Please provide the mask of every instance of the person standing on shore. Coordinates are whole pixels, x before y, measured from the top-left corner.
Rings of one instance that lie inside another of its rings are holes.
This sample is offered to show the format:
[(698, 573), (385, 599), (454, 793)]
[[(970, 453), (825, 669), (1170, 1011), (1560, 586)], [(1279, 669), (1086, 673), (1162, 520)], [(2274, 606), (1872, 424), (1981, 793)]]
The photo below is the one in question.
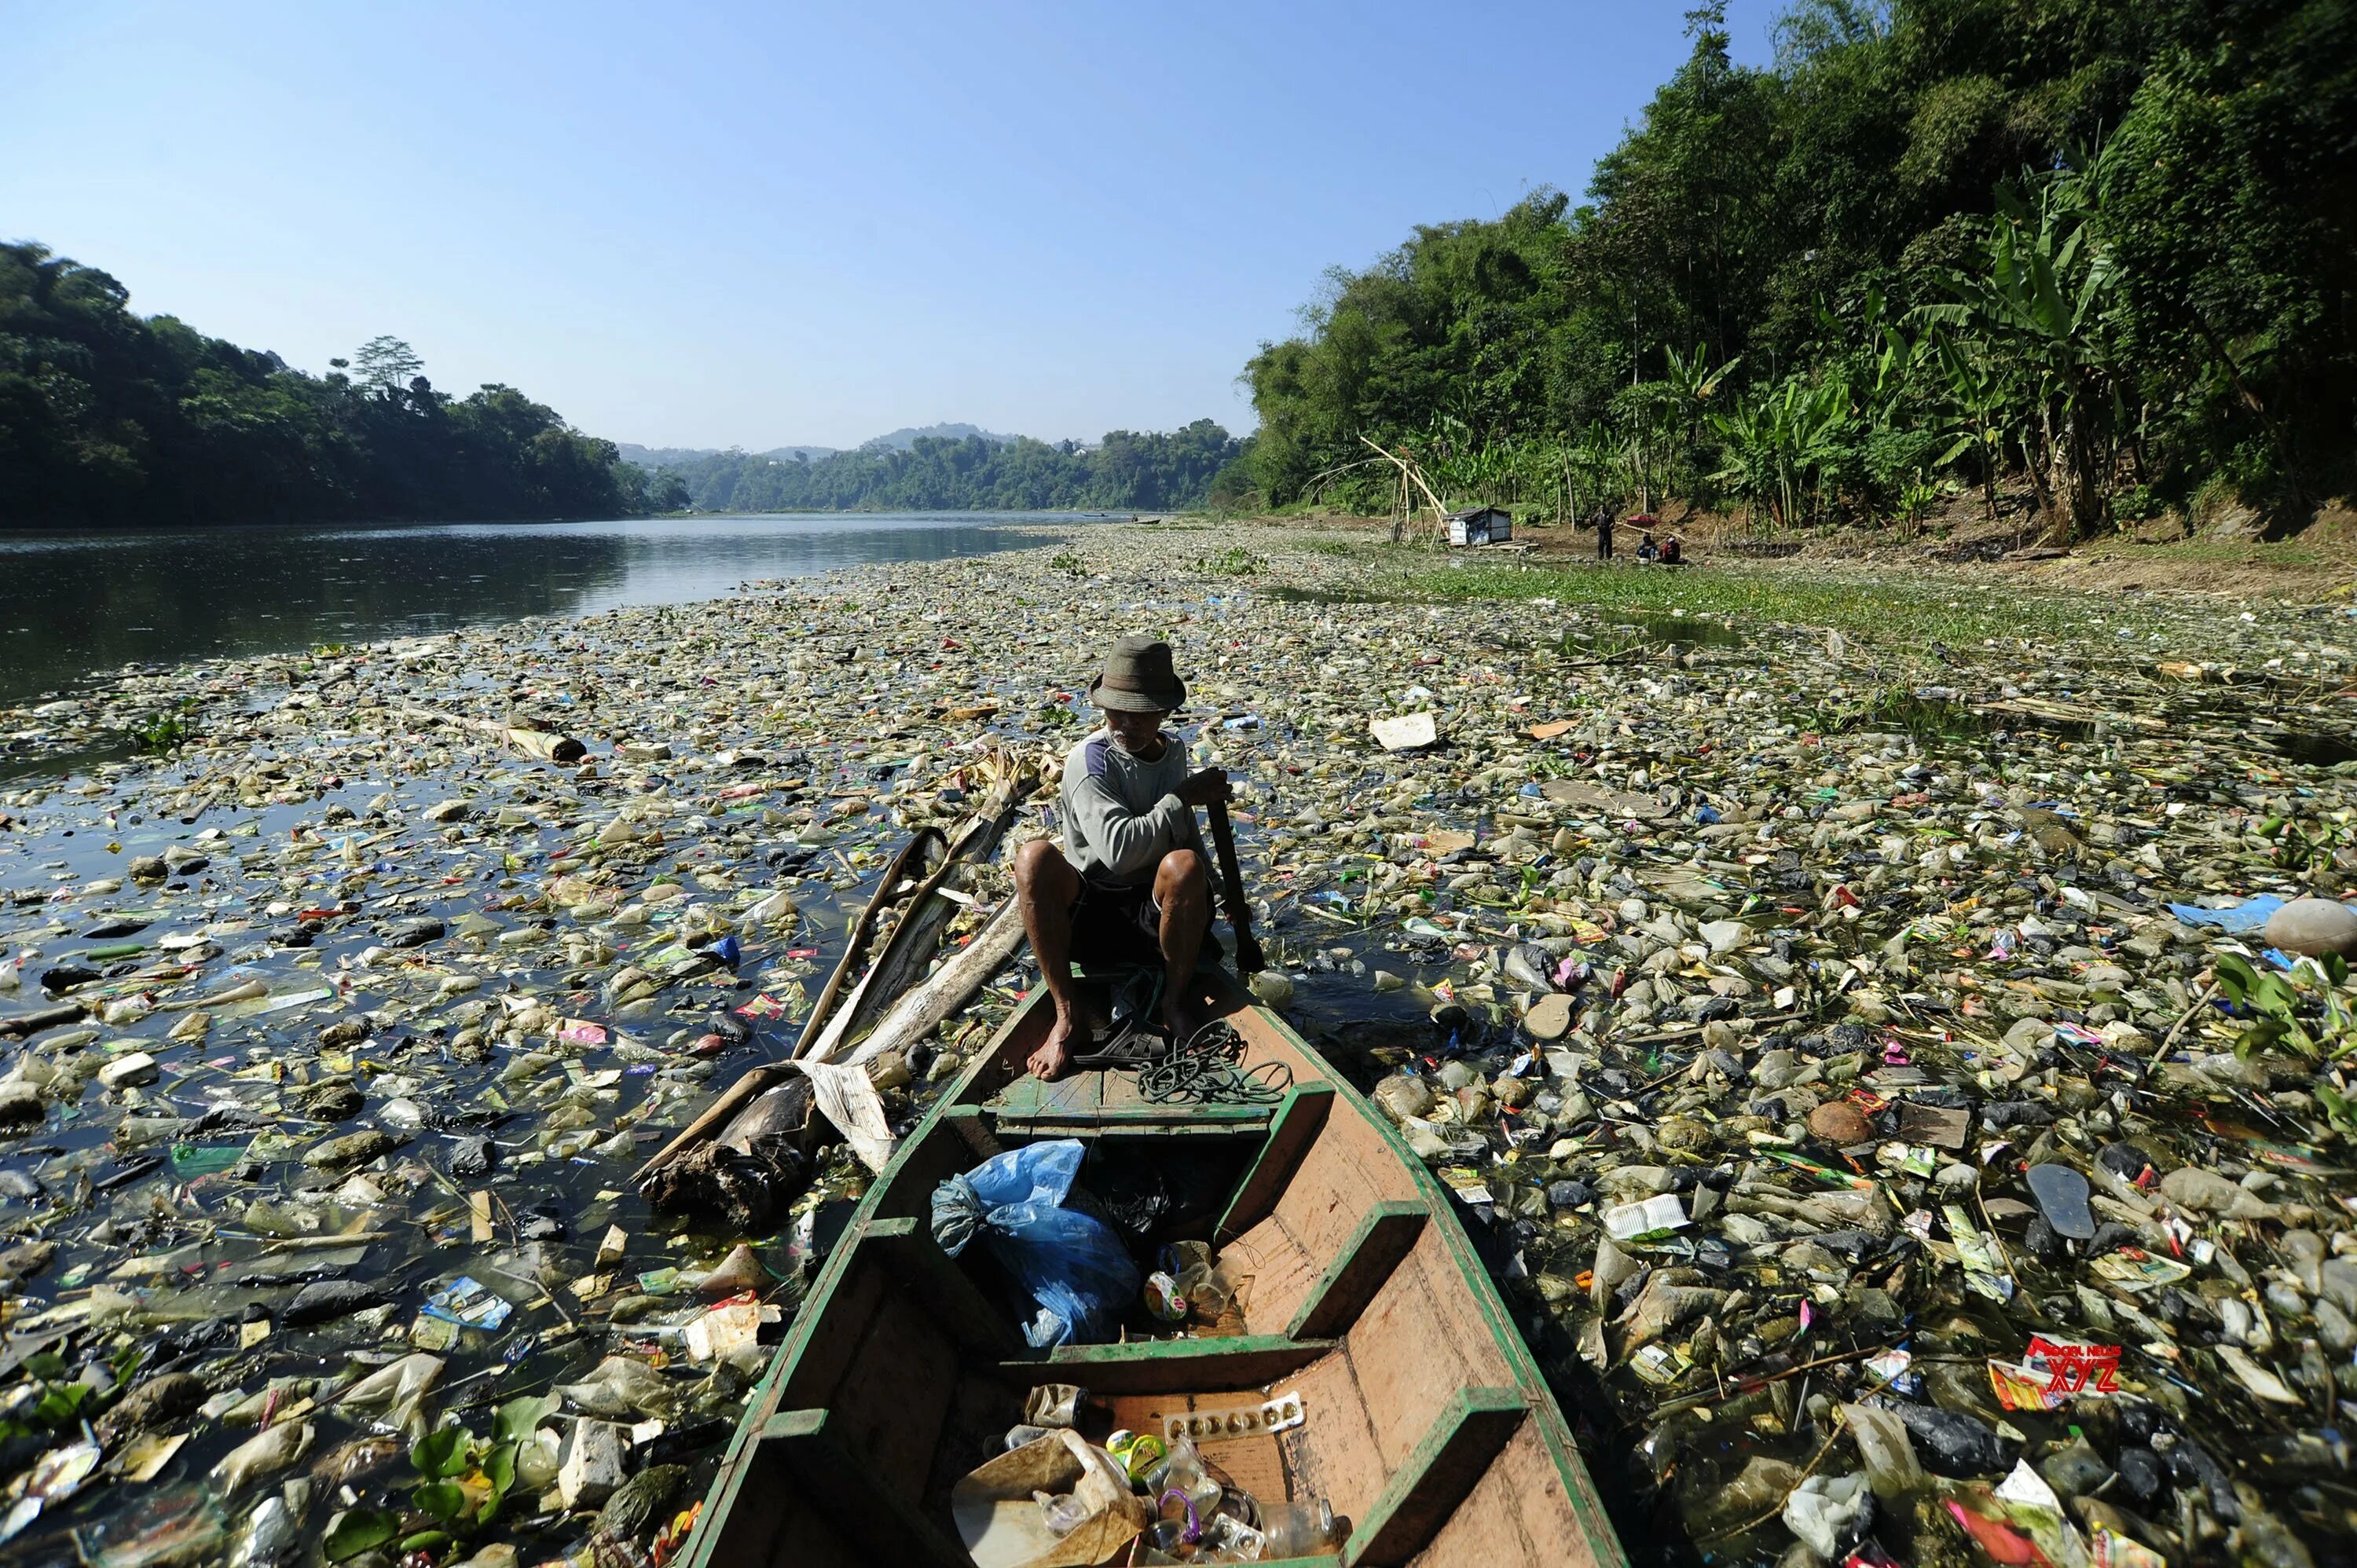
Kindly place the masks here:
[(1613, 555), (1613, 536), (1614, 520), (1610, 508), (1599, 508), (1596, 519), (1598, 532), (1598, 559), (1601, 562), (1609, 562)]
[(1184, 746), (1160, 726), (1186, 697), (1168, 642), (1134, 635), (1118, 639), (1089, 690), (1105, 722), (1071, 749), (1059, 792), (1065, 848), (1042, 838), (1022, 845), (1013, 866), (1020, 915), (1057, 1014), (1050, 1034), (1028, 1062), (1033, 1075), (1056, 1079), (1092, 1034), (1072, 974), (1072, 963), (1140, 963), (1164, 970), (1164, 1021), (1174, 1043), (1188, 1038), (1202, 1019), (1206, 999), (1196, 994), (1195, 969), (1211, 921), (1211, 878), (1194, 811), (1230, 797), (1228, 776), (1218, 768), (1189, 772)]

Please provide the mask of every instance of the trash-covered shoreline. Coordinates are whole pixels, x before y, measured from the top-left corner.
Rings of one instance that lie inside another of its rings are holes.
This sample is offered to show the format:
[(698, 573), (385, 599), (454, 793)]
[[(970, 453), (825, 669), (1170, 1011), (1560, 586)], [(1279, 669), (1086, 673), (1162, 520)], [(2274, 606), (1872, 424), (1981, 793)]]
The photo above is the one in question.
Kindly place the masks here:
[[(1459, 1195), (1632, 1540), (1711, 1562), (2340, 1562), (2357, 1523), (2337, 1401), (2357, 1394), (2357, 1115), (2341, 1098), (2354, 993), (2340, 961), (2286, 950), (2341, 941), (2328, 910), (2308, 934), (2242, 929), (2255, 900), (2357, 890), (2357, 768), (2331, 743), (2357, 727), (2357, 619), (2332, 607), (2133, 605), (2085, 638), (1941, 648), (1768, 621), (1600, 607), (1556, 596), (1422, 596), (1343, 542), (1168, 527), (1096, 529), (1060, 548), (751, 586), (724, 600), (122, 675), (68, 711), (9, 721), (81, 747), (145, 725), (158, 754), (0, 786), (0, 1274), (8, 1282), (0, 1374), (0, 1550), (33, 1562), (647, 1562), (670, 1555), (765, 1355), (866, 1169), (834, 1144), (774, 1230), (749, 1236), (653, 1212), (630, 1177), (746, 1067), (784, 1054), (883, 868), (914, 829), (964, 819), (996, 751), (1051, 757), (1079, 735), (1096, 646), (1124, 629), (1168, 635), (1197, 696), (1180, 734), (1241, 780), (1236, 822), (1274, 970), (1254, 986), (1376, 1096)], [(1019, 964), (925, 1043), (868, 1071), (897, 1126), (969, 1055), (1025, 983)], [(983, 871), (952, 941), (1005, 896)]]

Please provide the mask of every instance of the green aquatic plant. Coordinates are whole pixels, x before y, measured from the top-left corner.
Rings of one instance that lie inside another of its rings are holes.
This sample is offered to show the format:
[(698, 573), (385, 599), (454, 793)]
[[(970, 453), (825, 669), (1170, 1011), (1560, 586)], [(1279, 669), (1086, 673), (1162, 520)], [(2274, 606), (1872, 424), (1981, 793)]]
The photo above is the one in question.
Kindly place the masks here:
[(1268, 564), (1265, 558), (1255, 555), (1243, 546), (1236, 545), (1216, 555), (1199, 558), (1195, 564), (1197, 571), (1208, 575), (1246, 576), (1260, 574)]
[(404, 1534), (404, 1517), (392, 1509), (357, 1509), (347, 1510), (322, 1543), (327, 1561), (339, 1563), (397, 1541), (402, 1553), (436, 1550), (494, 1521), (515, 1484), (518, 1453), (559, 1404), (554, 1397), (544, 1395), (511, 1399), (497, 1409), (491, 1438), (480, 1439), (462, 1425), (449, 1425), (431, 1431), (414, 1444), (409, 1457), (423, 1479), (414, 1487), (409, 1497), (415, 1512), (437, 1522), (432, 1527)]
[(1866, 731), (1906, 734), (1920, 743), (1937, 742), (1961, 744), (1982, 738), (1990, 727), (1985, 715), (1952, 698), (1926, 695), (1904, 684), (1887, 684), (1850, 696), (1820, 698), (1788, 709), (1787, 719), (1802, 729), (1823, 735), (1841, 735)]
[[(15, 1437), (71, 1429), (91, 1412), (85, 1408), (100, 1399), (100, 1391), (92, 1385), (70, 1378), (66, 1362), (53, 1351), (39, 1351), (25, 1358), (24, 1368), (39, 1381), (39, 1395), (19, 1407), (10, 1418), (0, 1422), (0, 1435)], [(136, 1348), (132, 1348), (130, 1363), (121, 1368), (125, 1378), (138, 1359)]]
[(2357, 1047), (2351, 1010), (2341, 993), (2348, 983), (2348, 965), (2337, 954), (2302, 961), (2286, 975), (2261, 971), (2238, 953), (2219, 953), (2212, 972), (2219, 995), (2248, 1015), (2249, 1022), (2234, 1049), (2244, 1059), (2256, 1051), (2290, 1051), (2310, 1059), (2344, 1055)]
[(194, 698), (183, 698), (172, 707), (157, 711), (131, 725), (125, 735), (135, 751), (143, 755), (165, 758), (177, 754), (196, 737), (199, 706)]

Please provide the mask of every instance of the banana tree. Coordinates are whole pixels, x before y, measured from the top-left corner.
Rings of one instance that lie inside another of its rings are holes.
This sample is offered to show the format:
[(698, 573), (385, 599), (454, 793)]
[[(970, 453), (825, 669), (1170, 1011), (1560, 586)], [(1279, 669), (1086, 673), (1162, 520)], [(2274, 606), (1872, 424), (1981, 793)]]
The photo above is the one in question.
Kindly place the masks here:
[(2109, 515), (2103, 467), (2104, 432), (2123, 420), (2115, 348), (2119, 307), (2116, 272), (2096, 236), (2093, 215), (2075, 199), (2082, 182), (2057, 179), (2040, 188), (2034, 209), (2017, 196), (2007, 197), (1985, 240), (1986, 266), (1973, 273), (1951, 272), (1943, 281), (1952, 300), (1922, 307), (1924, 320), (1975, 338), (2017, 375), (2029, 392), (2026, 407), (2017, 405), (2027, 471), (2055, 540), (2062, 543), (2097, 532)]
[(1674, 459), (1706, 481), (1710, 476), (1702, 472), (1700, 456), (1703, 433), (1712, 427), (1713, 399), (1741, 362), (1740, 354), (1714, 369), (1707, 364), (1705, 347), (1697, 343), (1690, 357), (1682, 358), (1673, 351), (1667, 355), (1667, 372), (1664, 378), (1674, 407), (1672, 414), (1680, 446)]
[(1835, 377), (1813, 383), (1795, 374), (1711, 416), (1724, 445), (1726, 465), (1709, 478), (1727, 482), (1746, 501), (1749, 520), (1756, 530), (1764, 506), (1772, 530), (1781, 531), (1804, 521), (1804, 501), (1810, 512), (1821, 511), (1824, 479), (1846, 452), (1846, 427), (1853, 421), (1851, 392), (1847, 384)]
[(1992, 522), (1997, 518), (1996, 479), (2006, 457), (2006, 427), (2003, 416), (2010, 396), (2006, 378), (1986, 356), (1952, 332), (1936, 329), (1929, 336), (1942, 379), (1942, 402), (1952, 419), (1953, 441), (1936, 461), (1944, 468), (1970, 452), (1975, 455), (1987, 516)]
[(1617, 505), (1625, 493), (1620, 443), (1609, 428), (1600, 421), (1592, 421), (1586, 428), (1565, 442), (1561, 449), (1569, 514), (1575, 521), (1595, 504)]
[(1627, 462), (1641, 509), (1650, 512), (1656, 489), (1666, 491), (1665, 479), (1674, 473), (1681, 453), (1679, 438), (1684, 427), (1680, 393), (1672, 382), (1658, 381), (1639, 383), (1622, 389), (1612, 398), (1611, 408), (1619, 424)]

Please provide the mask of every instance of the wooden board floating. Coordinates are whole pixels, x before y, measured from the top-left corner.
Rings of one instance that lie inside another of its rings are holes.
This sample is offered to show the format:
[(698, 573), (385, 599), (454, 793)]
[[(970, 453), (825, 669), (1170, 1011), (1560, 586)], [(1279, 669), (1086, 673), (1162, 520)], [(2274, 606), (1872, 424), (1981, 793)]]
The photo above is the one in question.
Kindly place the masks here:
[[(1092, 1395), (1095, 1423), (1157, 1431), (1165, 1416), (1297, 1394), (1307, 1417), (1297, 1427), (1203, 1444), (1204, 1454), (1263, 1502), (1323, 1497), (1351, 1527), (1340, 1561), (1349, 1565), (1624, 1568), (1627, 1563), (1575, 1448), (1568, 1426), (1437, 1183), (1382, 1116), (1275, 1015), (1227, 986), (1221, 1011), (1247, 1043), (1246, 1063), (1284, 1062), (1294, 1086), (1275, 1106), (1169, 1107), (1143, 1101), (1130, 1074), (1088, 1071), (1049, 1086), (1025, 1077), (1024, 1065), (1053, 1018), (1036, 989), (872, 1184), (753, 1396), (683, 1558), (686, 1568), (832, 1568), (886, 1563), (971, 1568), (948, 1511), (950, 1486), (996, 1452), (1033, 1385), (1077, 1382)], [(1150, 1149), (1230, 1155), (1237, 1175), (1219, 1217), (1202, 1227), (1226, 1277), (1243, 1282), (1227, 1318), (1196, 1336), (1032, 1350), (979, 1247), (953, 1261), (927, 1230), (933, 1187), (1003, 1148), (1060, 1137), (1152, 1140)]]

